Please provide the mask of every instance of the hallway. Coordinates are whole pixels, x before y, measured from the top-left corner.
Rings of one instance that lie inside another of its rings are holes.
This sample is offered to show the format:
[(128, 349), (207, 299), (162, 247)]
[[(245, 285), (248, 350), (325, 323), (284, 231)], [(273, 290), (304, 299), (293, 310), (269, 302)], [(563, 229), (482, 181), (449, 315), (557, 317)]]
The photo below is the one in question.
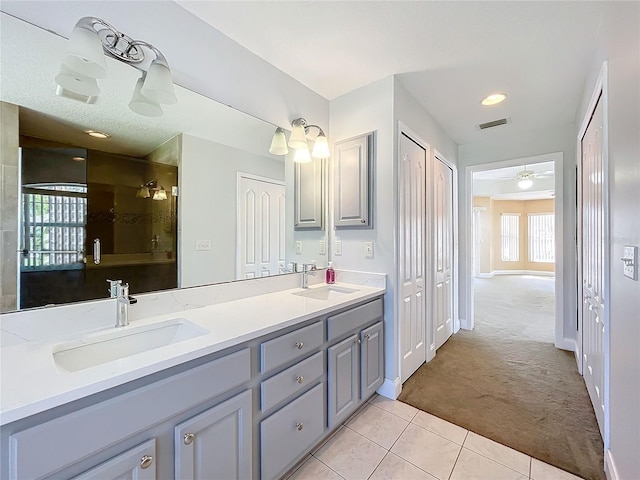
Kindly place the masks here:
[(604, 479), (602, 441), (583, 379), (577, 372), (573, 353), (556, 349), (553, 344), (554, 332), (553, 278), (510, 275), (476, 280), (476, 328), (472, 331), (460, 331), (441, 348), (433, 361), (422, 366), (403, 386), (400, 400), (505, 445), (588, 479)]

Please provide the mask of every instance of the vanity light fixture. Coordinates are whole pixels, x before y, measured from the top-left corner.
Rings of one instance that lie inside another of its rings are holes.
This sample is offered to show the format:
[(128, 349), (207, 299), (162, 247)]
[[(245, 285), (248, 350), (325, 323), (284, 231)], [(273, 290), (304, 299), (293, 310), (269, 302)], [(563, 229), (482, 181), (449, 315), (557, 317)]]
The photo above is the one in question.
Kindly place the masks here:
[[(296, 150), (294, 157), (294, 162), (299, 163), (307, 163), (311, 161), (311, 157), (318, 158), (328, 158), (330, 154), (328, 143), (323, 130), (318, 125), (309, 125), (304, 118), (297, 118), (292, 121), (292, 131), (288, 142), (288, 146)], [(286, 139), (283, 128), (277, 127), (273, 136), (269, 152), (275, 155), (286, 155), (288, 152)], [(307, 135), (312, 127), (319, 130), (314, 142), (313, 150), (309, 153), (309, 148), (307, 140)]]
[[(170, 70), (166, 58), (156, 47), (144, 41), (134, 39), (120, 32), (104, 20), (93, 17), (83, 17), (76, 24), (70, 36), (68, 49), (63, 58), (63, 64), (59, 73), (56, 77), (58, 88), (56, 93), (61, 96), (65, 96), (88, 103), (93, 103), (100, 92), (97, 80), (107, 77), (107, 71), (105, 54), (115, 59), (132, 66), (141, 71), (142, 75), (135, 86), (129, 108), (140, 115), (156, 117), (162, 115), (160, 104), (173, 104), (177, 102)], [(152, 57), (150, 63), (147, 57)]]
[(506, 99), (506, 94), (502, 93), (496, 93), (488, 96), (481, 101), (481, 104), (485, 106), (491, 106), (500, 103)]
[[(167, 198), (166, 190), (160, 185), (158, 185), (157, 179), (145, 183), (137, 190), (136, 197), (139, 198), (148, 198), (152, 197), (152, 200), (166, 200)], [(150, 194), (153, 190), (153, 196)]]

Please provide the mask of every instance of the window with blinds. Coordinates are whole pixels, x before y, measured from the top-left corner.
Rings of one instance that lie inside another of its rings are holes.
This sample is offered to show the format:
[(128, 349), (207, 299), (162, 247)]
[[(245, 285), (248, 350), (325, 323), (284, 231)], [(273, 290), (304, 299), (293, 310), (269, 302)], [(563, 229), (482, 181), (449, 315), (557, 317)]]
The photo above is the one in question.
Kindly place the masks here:
[(22, 197), (22, 212), (23, 246), (21, 264), (21, 270), (63, 269), (82, 268), (84, 255), (85, 227), (87, 204), (87, 185), (63, 184), (33, 184), (23, 186)]
[(555, 261), (555, 234), (554, 230), (555, 222), (555, 218), (554, 214), (528, 214), (528, 222), (529, 262), (552, 263)]
[(505, 262), (515, 262), (519, 261), (519, 225), (520, 215), (503, 213), (501, 216), (501, 260)]

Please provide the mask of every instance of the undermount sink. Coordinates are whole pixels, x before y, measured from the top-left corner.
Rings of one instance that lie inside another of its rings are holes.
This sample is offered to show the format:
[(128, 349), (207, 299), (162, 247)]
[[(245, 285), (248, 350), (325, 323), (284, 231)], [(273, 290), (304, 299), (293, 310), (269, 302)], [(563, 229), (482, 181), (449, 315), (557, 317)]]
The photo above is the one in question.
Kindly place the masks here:
[(307, 289), (292, 293), (295, 295), (318, 300), (327, 300), (340, 298), (345, 295), (360, 291), (356, 289), (332, 285), (330, 285), (319, 287)]
[(109, 332), (58, 345), (53, 348), (53, 356), (57, 366), (69, 372), (74, 372), (173, 344), (203, 335), (210, 332), (205, 329), (183, 318), (176, 318), (154, 324), (134, 328), (114, 329)]

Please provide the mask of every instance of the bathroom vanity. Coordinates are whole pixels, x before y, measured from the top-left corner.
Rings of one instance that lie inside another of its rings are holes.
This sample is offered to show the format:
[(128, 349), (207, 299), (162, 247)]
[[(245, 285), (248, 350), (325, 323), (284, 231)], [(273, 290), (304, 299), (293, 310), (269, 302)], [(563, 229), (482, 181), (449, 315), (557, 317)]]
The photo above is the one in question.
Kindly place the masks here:
[[(17, 479), (54, 478), (104, 479), (128, 476), (134, 478), (279, 479), (356, 410), (383, 382), (383, 288), (339, 284), (280, 291), (136, 321), (123, 329), (110, 328), (50, 342), (29, 342), (2, 348), (2, 361), (18, 365), (2, 385), (2, 478)], [(175, 340), (155, 347), (148, 338), (170, 336)], [(40, 386), (20, 385), (20, 369), (25, 380), (40, 378)], [(136, 351), (132, 344), (148, 345), (148, 351)]]

